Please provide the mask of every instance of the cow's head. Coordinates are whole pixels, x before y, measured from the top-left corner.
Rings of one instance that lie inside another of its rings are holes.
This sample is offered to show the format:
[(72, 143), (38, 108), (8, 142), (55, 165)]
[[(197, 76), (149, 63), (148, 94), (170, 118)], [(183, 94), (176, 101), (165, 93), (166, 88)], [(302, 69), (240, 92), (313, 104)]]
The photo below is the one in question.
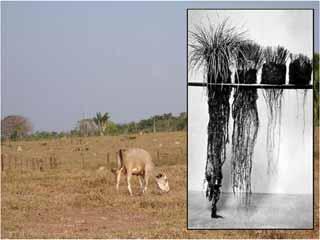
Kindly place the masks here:
[(168, 180), (167, 176), (163, 173), (158, 173), (160, 174), (156, 175), (156, 181), (159, 188), (162, 192), (169, 192), (170, 189)]

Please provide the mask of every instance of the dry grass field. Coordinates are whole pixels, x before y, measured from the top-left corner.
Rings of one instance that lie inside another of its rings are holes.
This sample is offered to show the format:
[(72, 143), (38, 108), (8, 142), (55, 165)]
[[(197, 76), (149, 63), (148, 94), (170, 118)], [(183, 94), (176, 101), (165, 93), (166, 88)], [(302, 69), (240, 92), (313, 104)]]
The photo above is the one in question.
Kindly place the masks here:
[[(2, 174), (2, 238), (114, 238), (145, 237), (149, 238), (181, 236), (181, 231), (186, 224), (185, 220), (186, 196), (186, 136), (184, 132), (162, 133), (131, 136), (78, 138), (42, 141), (11, 142), (3, 144), (2, 152), (7, 155), (4, 161), (4, 170)], [(133, 185), (134, 197), (129, 197), (125, 177), (122, 177), (119, 194), (115, 193), (115, 179), (109, 168), (115, 166), (116, 152), (120, 147), (143, 147), (152, 154), (158, 170), (164, 172), (168, 175), (172, 191), (167, 194), (160, 195), (157, 191), (155, 181), (151, 180), (147, 194), (143, 196), (139, 194), (139, 182), (134, 178)], [(50, 162), (50, 157), (55, 157), (56, 163)], [(98, 170), (101, 166), (105, 166), (105, 170)]]
[[(316, 238), (318, 233), (314, 231), (269, 231), (265, 230), (253, 231), (246, 230), (220, 231), (192, 231), (186, 229), (186, 135), (184, 132), (162, 133), (139, 135), (128, 137), (122, 136), (110, 137), (67, 138), (58, 140), (14, 142), (3, 142), (1, 152), (5, 155), (1, 180), (1, 238), (172, 238), (242, 238), (275, 237)], [(147, 194), (143, 196), (138, 193), (138, 182), (135, 178), (133, 182), (135, 196), (129, 197), (124, 177), (122, 178), (119, 193), (115, 193), (115, 179), (109, 169), (115, 165), (115, 154), (118, 149), (123, 147), (141, 147), (151, 152), (158, 170), (164, 172), (168, 175), (171, 191), (167, 194), (160, 194), (156, 191), (155, 182), (151, 180)], [(105, 170), (97, 171), (102, 166), (106, 166)], [(317, 157), (315, 169), (319, 168)], [(319, 143), (315, 143), (316, 148), (318, 152)], [(315, 187), (319, 186), (316, 178)]]

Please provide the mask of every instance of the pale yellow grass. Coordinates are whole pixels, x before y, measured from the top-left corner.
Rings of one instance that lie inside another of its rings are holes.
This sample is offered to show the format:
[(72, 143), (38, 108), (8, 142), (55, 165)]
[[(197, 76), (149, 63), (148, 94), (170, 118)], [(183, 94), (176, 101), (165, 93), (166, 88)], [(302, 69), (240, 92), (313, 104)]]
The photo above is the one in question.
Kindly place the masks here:
[[(271, 238), (316, 238), (319, 232), (313, 231), (251, 231), (247, 230), (239, 231), (192, 231), (186, 229), (186, 163), (186, 135), (184, 132), (164, 133), (140, 135), (133, 139), (129, 139), (122, 136), (112, 137), (95, 137), (40, 141), (3, 143), (2, 152), (8, 155), (9, 160), (4, 162), (5, 171), (2, 172), (1, 215), (1, 238), (223, 238), (256, 238), (260, 237)], [(115, 193), (115, 179), (109, 169), (115, 165), (115, 153), (119, 148), (128, 146), (144, 148), (152, 153), (156, 165), (159, 171), (164, 171), (169, 177), (171, 192), (161, 195), (156, 191), (155, 182), (151, 181), (147, 195), (139, 195), (138, 182), (135, 178), (133, 183), (135, 195), (131, 198), (128, 194), (124, 178), (122, 179), (120, 193)], [(30, 160), (35, 157), (43, 160), (43, 170), (33, 169)], [(55, 154), (58, 159), (58, 168), (50, 168), (48, 157)], [(318, 158), (315, 158), (315, 169), (318, 173)], [(106, 166), (106, 171), (96, 171), (101, 166)], [(315, 186), (319, 187), (318, 178), (315, 178)], [(18, 145), (22, 148), (22, 152), (17, 152)], [(7, 161), (11, 161), (10, 169)], [(316, 219), (316, 227), (320, 226)], [(318, 142), (314, 149), (318, 149)], [(109, 163), (107, 160), (109, 151)], [(318, 194), (315, 201), (318, 202)]]

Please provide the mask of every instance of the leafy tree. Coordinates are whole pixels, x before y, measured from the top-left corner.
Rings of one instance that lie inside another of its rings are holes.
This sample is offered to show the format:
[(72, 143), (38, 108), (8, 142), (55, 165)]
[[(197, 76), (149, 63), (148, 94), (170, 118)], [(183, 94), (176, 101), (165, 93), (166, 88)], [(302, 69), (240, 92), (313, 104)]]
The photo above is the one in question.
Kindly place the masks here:
[(10, 138), (14, 140), (26, 136), (32, 132), (32, 125), (30, 121), (25, 117), (17, 115), (6, 116), (2, 121), (1, 119), (1, 134), (3, 138)]
[(103, 136), (106, 131), (108, 123), (109, 117), (110, 119), (109, 113), (106, 112), (106, 113), (102, 115), (99, 111), (96, 115), (97, 116), (93, 118), (94, 121), (98, 127), (100, 132), (100, 135)]
[(177, 119), (176, 128), (176, 130), (181, 131), (181, 130), (185, 130), (187, 125), (187, 116), (185, 112), (182, 112)]
[(94, 119), (84, 119), (79, 121), (76, 128), (70, 132), (71, 135), (76, 136), (80, 135), (81, 136), (95, 135), (98, 134), (102, 135), (101, 132), (111, 134), (109, 135), (128, 134), (133, 134), (141, 132), (149, 133), (153, 132), (154, 123), (155, 121), (156, 130), (157, 132), (170, 131), (178, 131), (185, 130), (187, 125), (187, 116), (185, 112), (184, 112), (177, 116), (174, 116), (170, 113), (164, 113), (166, 114), (152, 116), (149, 118), (136, 122), (132, 122), (124, 124), (117, 124), (109, 120), (109, 114), (107, 123), (104, 129), (99, 128), (98, 123), (99, 123), (98, 119), (103, 116), (99, 113)]
[(115, 122), (109, 121), (106, 128), (106, 132), (111, 135), (115, 135), (119, 133), (119, 129), (117, 125), (118, 124), (113, 123)]
[(82, 137), (83, 136), (89, 136), (96, 135), (98, 131), (99, 133), (99, 129), (98, 127), (93, 119), (83, 119), (79, 121), (78, 121), (76, 129)]

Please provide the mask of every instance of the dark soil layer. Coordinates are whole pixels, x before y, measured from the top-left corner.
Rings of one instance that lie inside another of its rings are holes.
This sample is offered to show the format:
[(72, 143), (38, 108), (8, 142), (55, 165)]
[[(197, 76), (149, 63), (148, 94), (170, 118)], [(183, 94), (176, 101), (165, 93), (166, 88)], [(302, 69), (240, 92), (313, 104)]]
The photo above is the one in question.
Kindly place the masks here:
[(286, 65), (282, 64), (268, 63), (269, 64), (264, 64), (262, 70), (262, 74), (261, 83), (264, 84), (277, 84), (282, 85), (280, 84), (285, 84), (286, 72)]
[(254, 69), (250, 69), (246, 71), (240, 70), (238, 70), (238, 74), (236, 74), (235, 78), (235, 82), (238, 83), (249, 84), (253, 84), (257, 83), (257, 70)]
[(292, 84), (301, 85), (305, 85), (310, 84), (311, 78), (312, 68), (311, 64), (307, 63), (303, 63), (305, 64), (301, 65), (298, 59), (296, 60), (294, 60), (289, 66), (289, 83)]

